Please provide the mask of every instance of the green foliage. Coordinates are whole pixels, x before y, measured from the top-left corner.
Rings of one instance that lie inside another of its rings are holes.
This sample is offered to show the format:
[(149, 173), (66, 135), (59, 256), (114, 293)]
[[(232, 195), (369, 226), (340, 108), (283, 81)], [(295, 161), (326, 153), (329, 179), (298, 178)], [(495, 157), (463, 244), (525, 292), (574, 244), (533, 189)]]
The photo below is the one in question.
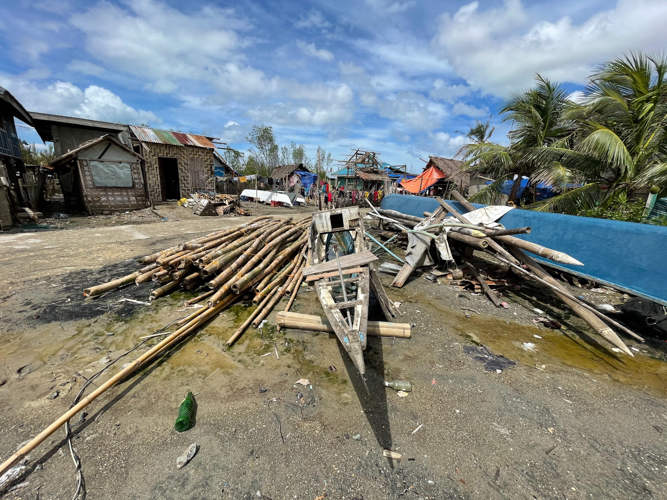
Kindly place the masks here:
[[(528, 176), (531, 184), (547, 183), (561, 193), (557, 197), (527, 206), (532, 209), (640, 222), (644, 204), (640, 202), (628, 202), (635, 190), (648, 188), (657, 193), (667, 188), (667, 58), (637, 53), (605, 63), (590, 79), (582, 99), (574, 103), (563, 88), (538, 75), (535, 87), (510, 96), (502, 110), (503, 120), (512, 123), (509, 147), (491, 143), (483, 123), (478, 121), (467, 134), (471, 141), (458, 153), (468, 164), (467, 170), (498, 179)], [(493, 190), (486, 188), (488, 192), (476, 195), (477, 199), (490, 198)]]
[(311, 167), (311, 162), (307, 156), (305, 147), (303, 144), (299, 145), (293, 142), (288, 146), (284, 146), (280, 148), (280, 165), (298, 164), (302, 164), (307, 167)]
[(53, 144), (49, 144), (46, 149), (38, 151), (35, 144), (29, 144), (23, 140), (20, 144), (21, 146), (21, 152), (23, 161), (25, 165), (49, 165), (55, 158), (55, 156)]
[(279, 147), (276, 142), (274, 134), (271, 126), (259, 125), (254, 125), (249, 135), (246, 139), (253, 147), (249, 150), (250, 155), (244, 173), (249, 174), (257, 174), (267, 176), (279, 165)]

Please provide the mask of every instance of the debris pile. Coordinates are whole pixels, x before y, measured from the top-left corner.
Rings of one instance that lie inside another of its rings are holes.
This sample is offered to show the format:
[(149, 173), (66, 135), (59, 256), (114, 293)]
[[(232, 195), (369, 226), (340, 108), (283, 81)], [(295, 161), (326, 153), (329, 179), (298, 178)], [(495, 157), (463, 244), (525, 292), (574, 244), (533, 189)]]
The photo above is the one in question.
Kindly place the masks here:
[(181, 206), (188, 208), (194, 208), (194, 214), (201, 216), (247, 216), (251, 215), (250, 211), (242, 208), (239, 199), (230, 195), (224, 194), (217, 194), (201, 193), (197, 192), (190, 195), (190, 198), (183, 198), (177, 203)]
[(130, 283), (142, 284), (150, 281), (159, 286), (148, 295), (151, 301), (180, 289), (189, 291), (201, 289), (203, 293), (185, 303), (190, 306), (207, 298), (207, 305), (179, 322), (180, 325), (198, 326), (224, 308), (239, 300), (249, 292), (254, 294), (252, 303), (258, 306), (251, 316), (227, 342), (231, 345), (252, 323), (255, 327), (267, 316), (282, 297), (291, 295), (301, 280), (301, 272), (305, 264), (305, 254), (309, 217), (294, 223), (291, 218), (283, 221), (267, 216), (255, 218), (249, 223), (209, 234), (139, 259), (139, 263), (145, 266), (136, 272), (113, 281), (85, 289), (84, 296), (93, 297)]
[[(425, 212), (423, 218), (412, 216), (389, 210), (374, 209), (369, 214), (382, 220), (385, 237), (388, 229), (407, 235), (407, 250), (403, 264), (391, 286), (402, 287), (413, 272), (418, 268), (437, 264), (430, 252), (433, 243), (447, 271), (432, 270), (426, 275), (427, 279), (442, 281), (478, 292), (484, 292), (497, 307), (509, 307), (500, 297), (497, 291), (520, 286), (507, 276), (499, 279), (488, 269), (494, 267), (512, 271), (515, 276), (528, 279), (549, 289), (573, 311), (616, 348), (633, 357), (632, 353), (611, 327), (618, 329), (640, 341), (644, 339), (572, 294), (565, 286), (548, 274), (527, 252), (564, 264), (584, 265), (567, 254), (512, 236), (516, 234), (530, 233), (530, 227), (506, 229), (494, 221), (501, 215), (492, 216), (493, 209), (502, 207), (487, 207), (478, 210), (455, 190), (452, 195), (469, 211), (464, 215), (446, 201), (438, 198), (440, 206), (434, 213)], [(482, 265), (473, 258), (474, 251), (482, 253), (485, 259)], [(385, 246), (380, 244), (380, 248), (391, 253)], [(483, 268), (487, 276), (482, 276)]]

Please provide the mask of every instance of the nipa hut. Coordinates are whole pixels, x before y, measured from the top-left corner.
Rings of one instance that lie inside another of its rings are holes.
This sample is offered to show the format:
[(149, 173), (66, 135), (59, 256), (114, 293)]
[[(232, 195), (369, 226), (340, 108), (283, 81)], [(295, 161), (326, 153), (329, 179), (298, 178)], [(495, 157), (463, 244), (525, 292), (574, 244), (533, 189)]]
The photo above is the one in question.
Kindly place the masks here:
[(148, 205), (143, 173), (141, 166), (142, 156), (121, 143), (111, 133), (88, 141), (52, 161), (51, 166), (58, 175), (66, 204), (71, 207), (84, 208), (90, 215), (95, 214), (144, 208)]

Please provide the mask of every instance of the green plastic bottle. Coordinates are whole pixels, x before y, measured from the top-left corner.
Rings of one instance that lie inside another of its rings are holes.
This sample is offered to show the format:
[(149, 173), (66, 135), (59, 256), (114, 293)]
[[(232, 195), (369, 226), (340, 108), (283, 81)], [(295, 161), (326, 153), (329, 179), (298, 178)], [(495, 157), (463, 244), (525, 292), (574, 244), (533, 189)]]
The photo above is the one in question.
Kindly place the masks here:
[(192, 423), (192, 416), (193, 414), (195, 401), (192, 392), (189, 391), (185, 399), (181, 404), (179, 409), (179, 413), (175, 423), (175, 429), (179, 432), (185, 431), (189, 429)]
[(412, 386), (411, 382), (407, 381), (403, 381), (399, 380), (399, 381), (388, 382), (384, 382), (384, 385), (398, 391), (412, 392)]

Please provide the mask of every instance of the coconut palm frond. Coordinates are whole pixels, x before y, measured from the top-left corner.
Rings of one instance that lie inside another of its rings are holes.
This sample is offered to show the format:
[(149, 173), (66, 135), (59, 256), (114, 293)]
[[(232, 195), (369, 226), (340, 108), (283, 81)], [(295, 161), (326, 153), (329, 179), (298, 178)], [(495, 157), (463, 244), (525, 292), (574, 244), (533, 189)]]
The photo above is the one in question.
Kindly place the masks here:
[(543, 166), (535, 172), (531, 179), (532, 184), (539, 184), (543, 183), (556, 189), (561, 190), (566, 190), (574, 185), (582, 183), (583, 179), (579, 171), (568, 168), (560, 162), (553, 162)]
[(633, 172), (634, 168), (634, 163), (631, 155), (623, 141), (618, 135), (611, 130), (599, 124), (590, 124), (597, 129), (579, 143), (577, 149), (584, 154), (608, 163), (610, 167), (619, 171), (623, 177), (624, 176)]
[(527, 208), (532, 210), (546, 212), (554, 212), (572, 214), (576, 214), (583, 210), (591, 209), (596, 207), (602, 198), (602, 191), (597, 183), (590, 183), (580, 187), (567, 191), (560, 195), (529, 205)]
[(667, 187), (667, 163), (656, 163), (645, 169), (637, 176), (633, 180), (631, 186), (634, 188), (657, 186), (662, 188)]
[(508, 174), (491, 183), (473, 195), (469, 197), (469, 201), (484, 204), (494, 204), (498, 202), (503, 194), (503, 189), (506, 182), (512, 179), (512, 174)]

